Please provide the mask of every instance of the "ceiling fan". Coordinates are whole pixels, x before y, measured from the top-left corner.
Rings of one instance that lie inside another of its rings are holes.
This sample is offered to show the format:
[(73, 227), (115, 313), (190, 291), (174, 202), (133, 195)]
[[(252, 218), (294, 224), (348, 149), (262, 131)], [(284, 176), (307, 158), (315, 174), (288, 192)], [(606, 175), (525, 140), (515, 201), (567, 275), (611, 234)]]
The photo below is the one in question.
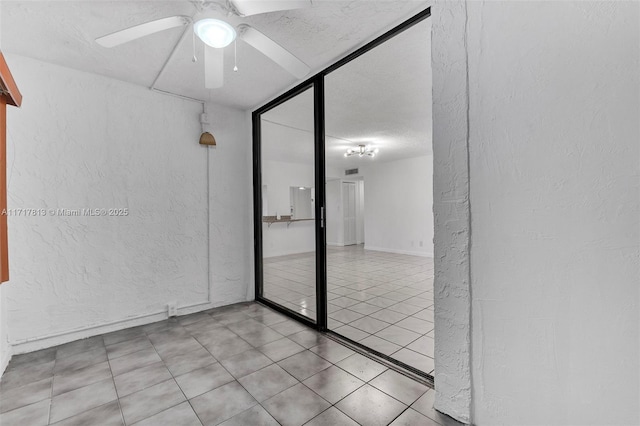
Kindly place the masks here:
[[(238, 37), (262, 53), (291, 74), (300, 79), (309, 74), (310, 67), (277, 43), (258, 30), (242, 22), (240, 18), (263, 13), (290, 10), (311, 7), (311, 0), (226, 0), (222, 3), (204, 0), (192, 1), (198, 12), (193, 17), (178, 15), (154, 20), (128, 28), (97, 38), (96, 42), (104, 47), (110, 48), (159, 32), (173, 28), (192, 25), (194, 33), (205, 43), (204, 65), (205, 75), (205, 87), (212, 90), (223, 86), (223, 48), (229, 45)], [(222, 15), (224, 20), (218, 18)]]

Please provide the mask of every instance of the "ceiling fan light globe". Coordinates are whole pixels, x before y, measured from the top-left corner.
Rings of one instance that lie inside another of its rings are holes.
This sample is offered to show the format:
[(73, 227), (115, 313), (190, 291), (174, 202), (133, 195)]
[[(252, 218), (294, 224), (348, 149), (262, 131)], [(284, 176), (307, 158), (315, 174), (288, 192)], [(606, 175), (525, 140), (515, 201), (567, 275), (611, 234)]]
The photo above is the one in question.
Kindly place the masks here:
[(220, 20), (207, 18), (209, 19), (201, 19), (194, 24), (194, 31), (199, 38), (206, 44), (214, 48), (224, 48), (233, 42), (237, 36), (235, 29), (229, 24)]

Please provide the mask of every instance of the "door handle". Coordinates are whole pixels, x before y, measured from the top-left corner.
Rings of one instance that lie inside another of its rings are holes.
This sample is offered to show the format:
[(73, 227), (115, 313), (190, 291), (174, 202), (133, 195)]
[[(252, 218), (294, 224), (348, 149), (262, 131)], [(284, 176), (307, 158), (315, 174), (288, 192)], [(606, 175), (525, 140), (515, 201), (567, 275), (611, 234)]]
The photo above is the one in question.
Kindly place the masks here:
[(321, 228), (324, 228), (324, 207), (323, 205), (320, 209), (320, 224)]

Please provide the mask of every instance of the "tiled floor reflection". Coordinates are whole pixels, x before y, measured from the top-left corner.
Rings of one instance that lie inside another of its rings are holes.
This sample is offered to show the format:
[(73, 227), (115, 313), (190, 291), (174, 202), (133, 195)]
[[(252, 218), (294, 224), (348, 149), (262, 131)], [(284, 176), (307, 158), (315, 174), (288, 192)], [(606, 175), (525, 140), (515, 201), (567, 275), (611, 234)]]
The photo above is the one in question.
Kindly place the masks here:
[(0, 383), (0, 424), (4, 426), (75, 425), (136, 425), (140, 426), (237, 425), (241, 426), (274, 425), (296, 426), (303, 425), (394, 425), (425, 426), (459, 424), (433, 410), (434, 391), (260, 305), (250, 303), (230, 306), (95, 337), (32, 353), (14, 356)]
[(268, 299), (314, 320), (316, 319), (316, 290), (315, 253), (304, 253), (300, 254), (263, 259), (263, 296)]
[[(331, 246), (327, 251), (328, 296), (329, 328), (334, 331), (423, 371), (433, 374), (434, 365), (433, 358), (434, 345), (433, 336), (433, 259), (431, 258), (364, 250), (362, 245), (337, 248)], [(268, 299), (301, 313), (315, 318), (315, 254), (299, 254), (264, 260), (265, 295)]]

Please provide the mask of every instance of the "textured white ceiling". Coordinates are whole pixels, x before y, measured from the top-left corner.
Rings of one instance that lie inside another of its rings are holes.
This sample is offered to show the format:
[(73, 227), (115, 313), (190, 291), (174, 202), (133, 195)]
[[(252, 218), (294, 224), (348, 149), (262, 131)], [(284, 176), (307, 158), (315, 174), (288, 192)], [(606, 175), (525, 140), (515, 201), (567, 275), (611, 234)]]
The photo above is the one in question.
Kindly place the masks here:
[[(183, 28), (177, 28), (153, 35), (110, 49), (100, 47), (93, 41), (96, 37), (151, 20), (174, 15), (195, 15), (196, 9), (189, 1), (30, 1), (4, 0), (1, 27), (4, 51), (111, 77), (145, 86), (151, 85), (182, 33)], [(426, 7), (429, 2), (409, 0), (400, 1), (392, 0), (313, 0), (313, 8), (257, 15), (245, 18), (224, 18), (235, 24), (246, 22), (281, 44), (317, 72), (349, 51), (378, 35), (386, 29)], [(203, 61), (191, 63), (192, 51), (191, 37), (185, 37), (162, 78), (158, 81), (157, 88), (190, 97), (245, 109), (254, 108), (296, 83), (296, 79), (242, 41), (237, 42), (239, 72), (233, 73), (233, 44), (225, 49), (225, 84), (222, 89), (204, 90)]]
[[(327, 164), (337, 169), (358, 167), (369, 162), (391, 161), (431, 153), (431, 107), (430, 20), (426, 20), (327, 76), (326, 83)], [(3, 9), (1, 27), (3, 50), (149, 87), (181, 36), (183, 28), (175, 28), (110, 49), (97, 45), (93, 39), (108, 33), (151, 20), (174, 15), (196, 15), (196, 8), (189, 1), (22, 1), (2, 0)], [(313, 0), (313, 8), (241, 18), (223, 18), (235, 25), (245, 21), (281, 44), (309, 65), (316, 72), (429, 5), (424, 1), (364, 0)], [(233, 73), (233, 44), (225, 49), (225, 85), (222, 89), (208, 90), (204, 88), (203, 60), (192, 63), (192, 38), (190, 34), (180, 43), (176, 54), (157, 84), (158, 89), (194, 98), (251, 110), (296, 84), (296, 79), (250, 46), (240, 41), (237, 46), (239, 72)], [(264, 146), (267, 158), (310, 163), (313, 158), (313, 93), (309, 91), (265, 114), (265, 141), (271, 137), (279, 142)], [(377, 158), (343, 158), (343, 152), (359, 143), (369, 143), (381, 150)], [(202, 44), (197, 42), (197, 56), (202, 58)]]
[[(326, 111), (326, 158), (328, 168), (346, 169), (376, 162), (387, 162), (415, 156), (427, 155), (432, 152), (432, 109), (430, 47), (430, 20), (427, 19), (328, 75), (325, 81)], [(312, 164), (313, 155), (313, 90), (308, 90), (263, 114), (264, 150), (267, 158)], [(381, 149), (375, 158), (343, 157), (346, 149), (355, 147), (360, 143)]]

